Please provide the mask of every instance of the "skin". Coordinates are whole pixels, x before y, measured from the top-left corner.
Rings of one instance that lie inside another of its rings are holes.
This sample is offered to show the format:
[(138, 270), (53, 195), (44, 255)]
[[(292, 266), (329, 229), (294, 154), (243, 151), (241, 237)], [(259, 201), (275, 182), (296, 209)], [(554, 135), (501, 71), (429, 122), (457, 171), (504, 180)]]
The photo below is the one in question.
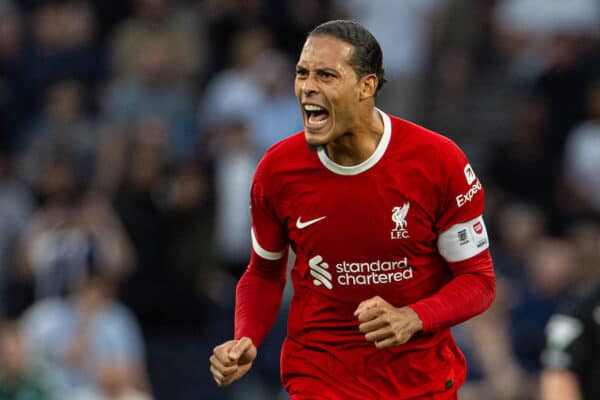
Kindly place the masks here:
[(229, 385), (243, 376), (249, 371), (257, 354), (257, 349), (253, 344), (251, 338), (244, 337), (237, 340), (230, 340), (218, 346), (213, 349), (213, 354), (210, 358), (210, 370), (216, 383), (220, 387), (224, 387)]
[[(383, 122), (375, 109), (374, 98), (378, 82), (376, 74), (369, 74), (359, 78), (349, 62), (354, 49), (352, 45), (330, 36), (316, 35), (308, 38), (301, 53), (296, 70), (295, 93), (300, 105), (303, 117), (306, 142), (312, 147), (324, 146), (328, 156), (336, 163), (347, 166), (359, 164), (368, 158), (375, 150), (383, 133)], [(329, 111), (329, 122), (320, 129), (312, 129), (308, 124), (308, 116), (303, 107), (307, 104), (316, 104)]]
[[(323, 146), (329, 158), (340, 165), (349, 166), (356, 165), (364, 161), (373, 154), (383, 134), (383, 122), (375, 107), (374, 98), (378, 83), (377, 75), (371, 74), (359, 77), (349, 63), (354, 49), (352, 45), (328, 35), (317, 35), (309, 37), (305, 43), (296, 68), (295, 91), (300, 105), (304, 123), (305, 139), (308, 145), (313, 148)], [(354, 314), (359, 322), (359, 331), (365, 335), (365, 340), (373, 343), (377, 349), (384, 349), (405, 343), (417, 332), (424, 328), (417, 314), (409, 307), (397, 308), (378, 296), (360, 302)], [(250, 338), (244, 337), (236, 340), (230, 340), (214, 348), (210, 361), (210, 370), (218, 387), (226, 387), (247, 373), (256, 357), (257, 349)], [(325, 125), (314, 128), (309, 125), (307, 113), (303, 107), (307, 104), (317, 105), (326, 109), (329, 113), (329, 120)]]
[(365, 339), (369, 342), (373, 342), (377, 349), (385, 349), (404, 344), (414, 336), (414, 334), (422, 330), (423, 326), (422, 322), (414, 310), (408, 306), (396, 308), (379, 296), (375, 296), (360, 303), (354, 313), (360, 323), (359, 328), (360, 332), (365, 335)]
[(582, 396), (580, 390), (577, 376), (572, 372), (565, 370), (549, 370), (542, 373), (540, 381), (540, 400), (581, 400)]

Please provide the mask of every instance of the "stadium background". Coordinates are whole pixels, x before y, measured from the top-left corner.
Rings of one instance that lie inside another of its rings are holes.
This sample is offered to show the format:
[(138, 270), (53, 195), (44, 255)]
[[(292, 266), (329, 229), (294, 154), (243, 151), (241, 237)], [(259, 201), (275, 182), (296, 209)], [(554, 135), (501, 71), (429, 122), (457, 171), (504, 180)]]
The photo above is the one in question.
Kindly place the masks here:
[[(232, 387), (218, 391), (208, 373), (208, 356), (214, 346), (231, 335), (235, 281), (244, 269), (249, 252), (248, 187), (258, 158), (269, 145), (302, 127), (292, 88), (294, 65), (306, 33), (318, 23), (335, 18), (353, 18), (365, 24), (381, 42), (388, 84), (378, 100), (378, 107), (451, 137), (465, 150), (487, 191), (486, 215), (498, 279), (498, 298), (490, 312), (454, 330), (470, 362), (470, 376), (461, 396), (465, 399), (536, 399), (545, 322), (564, 296), (582, 281), (600, 275), (600, 2), (594, 0), (549, 1), (545, 0), (285, 0), (0, 0), (0, 318), (0, 398), (11, 398), (10, 376), (27, 376), (23, 388), (39, 395), (43, 386), (62, 399), (96, 399), (100, 390), (111, 400), (146, 395), (158, 399), (285, 399), (278, 378), (278, 350), (286, 325), (281, 318), (260, 353), (252, 373)], [(69, 357), (51, 352), (64, 344), (64, 335), (41, 337), (37, 333), (53, 314), (32, 312), (56, 296), (65, 296), (76, 310), (83, 276), (105, 276), (109, 295), (129, 312), (113, 321), (126, 345), (121, 348), (93, 341), (92, 327), (75, 325), (69, 333)]]

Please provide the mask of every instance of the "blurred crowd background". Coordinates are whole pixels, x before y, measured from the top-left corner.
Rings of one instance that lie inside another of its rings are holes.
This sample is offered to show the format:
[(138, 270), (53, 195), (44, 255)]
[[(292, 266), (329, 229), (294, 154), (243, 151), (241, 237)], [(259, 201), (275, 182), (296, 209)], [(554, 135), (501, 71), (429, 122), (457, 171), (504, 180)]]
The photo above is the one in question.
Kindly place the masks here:
[(235, 284), (250, 255), (248, 194), (254, 168), (265, 148), (303, 127), (293, 90), (294, 66), (307, 31), (327, 19), (352, 18), (365, 24), (381, 42), (388, 84), (376, 102), (382, 110), (422, 124), (453, 139), (464, 149), (487, 191), (486, 217), (498, 279), (498, 299), (488, 313), (454, 329), (470, 363), (469, 378), (461, 399), (536, 399), (545, 324), (565, 296), (577, 286), (600, 276), (600, 1), (587, 0), (0, 0), (0, 399), (225, 400), (286, 399), (279, 382), (279, 347), (286, 328), (282, 316), (260, 352), (251, 374), (230, 388), (218, 390), (208, 373), (208, 357), (214, 346), (231, 337)]

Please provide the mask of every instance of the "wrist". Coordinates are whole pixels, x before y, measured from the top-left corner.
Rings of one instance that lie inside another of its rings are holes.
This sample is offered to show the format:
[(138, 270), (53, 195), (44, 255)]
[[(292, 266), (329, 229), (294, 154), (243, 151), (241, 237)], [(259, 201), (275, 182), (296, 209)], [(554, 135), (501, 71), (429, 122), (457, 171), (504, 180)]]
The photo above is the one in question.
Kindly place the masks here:
[(414, 332), (415, 333), (423, 331), (424, 327), (423, 321), (422, 320), (417, 312), (412, 308), (408, 306), (405, 308), (407, 312), (411, 317), (410, 322), (411, 320), (411, 327), (413, 328)]

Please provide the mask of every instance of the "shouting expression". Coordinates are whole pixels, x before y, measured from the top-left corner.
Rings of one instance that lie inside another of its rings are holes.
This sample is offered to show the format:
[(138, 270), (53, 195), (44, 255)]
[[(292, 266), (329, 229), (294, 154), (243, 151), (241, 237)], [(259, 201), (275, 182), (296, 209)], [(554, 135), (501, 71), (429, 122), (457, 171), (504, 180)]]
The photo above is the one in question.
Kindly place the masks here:
[(349, 62), (355, 48), (350, 44), (328, 35), (315, 35), (309, 37), (305, 43), (296, 67), (295, 92), (301, 107), (306, 142), (311, 146), (325, 145), (332, 142), (351, 130), (354, 125), (355, 113), (361, 99), (360, 86), (360, 80)]

